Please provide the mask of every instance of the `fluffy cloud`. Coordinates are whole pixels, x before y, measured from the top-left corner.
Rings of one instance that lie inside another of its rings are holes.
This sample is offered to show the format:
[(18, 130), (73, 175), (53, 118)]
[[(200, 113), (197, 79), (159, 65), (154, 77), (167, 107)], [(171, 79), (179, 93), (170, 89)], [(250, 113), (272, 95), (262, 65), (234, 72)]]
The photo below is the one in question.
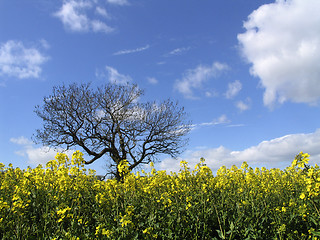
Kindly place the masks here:
[(13, 41), (11, 40), (7, 42), (0, 45), (0, 76), (4, 76), (15, 77), (22, 79), (29, 78), (39, 78), (42, 71), (41, 65), (45, 63), (49, 59), (40, 52), (40, 50), (34, 47), (25, 47), (23, 43), (19, 41)]
[(320, 4), (319, 0), (277, 0), (275, 3), (263, 5), (249, 15), (248, 20), (243, 24), (246, 30), (243, 34), (239, 34), (238, 38), (243, 54), (252, 65), (250, 72), (251, 74), (260, 78), (261, 85), (265, 88), (264, 99), (264, 104), (271, 107), (277, 102), (282, 103), (289, 100), (294, 102), (315, 103), (319, 100), (320, 94), (320, 86), (319, 82), (320, 76)]
[[(295, 155), (301, 151), (309, 153), (311, 156), (311, 163), (319, 162), (320, 158), (320, 128), (313, 133), (305, 134), (293, 134), (262, 142), (255, 146), (250, 147), (241, 151), (233, 151), (222, 146), (211, 149), (204, 149), (197, 151), (188, 151), (183, 159), (187, 161), (192, 168), (198, 163), (200, 158), (203, 157), (206, 159), (206, 163), (214, 172), (222, 166), (224, 165), (228, 167), (235, 165), (240, 166), (245, 160), (251, 167), (259, 167), (264, 166), (269, 167), (278, 167), (283, 168), (289, 166)], [(160, 168), (170, 171), (175, 171), (179, 170), (179, 163), (181, 159), (176, 160), (167, 158), (160, 163)]]
[[(88, 15), (88, 11), (94, 7), (92, 6), (96, 3), (94, 1), (86, 0), (74, 1), (76, 0), (65, 0), (60, 10), (53, 15), (58, 17), (62, 22), (66, 28), (72, 31), (77, 32), (86, 32), (90, 31), (97, 32), (111, 33), (114, 29), (110, 27), (105, 23), (97, 19), (91, 19)], [(102, 7), (97, 6), (96, 11), (99, 15), (107, 13)]]
[[(26, 156), (28, 159), (28, 163), (32, 164), (32, 165), (36, 166), (39, 164), (45, 165), (48, 161), (53, 160), (58, 152), (62, 152), (63, 150), (61, 149), (55, 150), (48, 147), (35, 147), (35, 146), (32, 141), (28, 139), (23, 136), (16, 138), (11, 138), (10, 140), (11, 142), (21, 146), (23, 148), (15, 153), (21, 156)], [(71, 152), (69, 152), (69, 155), (71, 155)]]
[(97, 6), (96, 8), (96, 12), (95, 10), (96, 14), (97, 14), (105, 18), (109, 18), (110, 17), (106, 10), (107, 9), (102, 8), (104, 7)]
[(109, 66), (105, 66), (105, 71), (98, 71), (96, 72), (96, 76), (99, 78), (104, 78), (115, 84), (124, 85), (132, 81), (132, 78), (128, 75), (120, 74), (117, 69), (114, 68)]
[(147, 80), (149, 83), (154, 85), (158, 83), (158, 80), (156, 78), (152, 77), (148, 77)]
[(23, 136), (21, 136), (17, 138), (12, 138), (9, 140), (13, 143), (20, 145), (24, 145), (28, 146), (33, 144), (33, 142), (32, 141), (28, 139)]
[(98, 20), (92, 20), (91, 23), (92, 28), (93, 32), (103, 32), (107, 33), (113, 31), (113, 29), (108, 26), (103, 22)]
[(248, 98), (244, 101), (237, 101), (236, 104), (235, 104), (238, 109), (242, 112), (247, 110), (250, 109), (251, 104), (251, 100), (252, 99)]
[[(193, 69), (190, 69), (186, 71), (183, 75), (182, 79), (176, 80), (174, 87), (177, 90), (181, 93), (187, 98), (193, 99), (197, 98), (194, 95), (194, 90), (202, 88), (204, 83), (211, 79), (216, 77), (222, 72), (228, 69), (228, 65), (217, 62), (215, 62), (210, 66), (204, 65), (200, 65)], [(205, 95), (205, 93), (202, 94)]]
[(233, 82), (228, 84), (228, 89), (225, 94), (225, 95), (227, 99), (231, 99), (237, 95), (240, 91), (242, 89), (242, 85), (240, 81), (238, 80), (237, 80)]

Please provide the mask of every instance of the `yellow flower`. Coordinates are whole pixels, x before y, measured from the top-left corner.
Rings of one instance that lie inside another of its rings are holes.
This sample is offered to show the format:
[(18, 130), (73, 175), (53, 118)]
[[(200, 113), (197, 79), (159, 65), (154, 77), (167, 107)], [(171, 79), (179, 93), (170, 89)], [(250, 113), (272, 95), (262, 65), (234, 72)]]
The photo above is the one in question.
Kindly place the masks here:
[(191, 203), (188, 203), (186, 207), (186, 211), (187, 210), (192, 206)]
[(305, 197), (306, 197), (304, 193), (303, 192), (300, 196), (300, 199), (305, 199)]
[(134, 207), (132, 206), (128, 206), (125, 211), (126, 211), (127, 215), (132, 215), (133, 211), (134, 211)]
[(182, 167), (186, 167), (188, 164), (189, 163), (183, 160), (180, 162), (180, 166)]
[(98, 235), (100, 231), (100, 229), (102, 226), (103, 225), (98, 225), (96, 228), (95, 236), (96, 235)]
[(120, 160), (122, 161), (117, 165), (119, 166), (117, 166), (119, 174), (122, 176), (124, 176), (130, 172), (129, 168), (129, 164), (127, 160), (125, 158), (124, 160)]
[(153, 229), (153, 227), (149, 227), (144, 230), (143, 231), (144, 234), (151, 234), (151, 233)]
[(120, 220), (121, 224), (122, 227), (126, 226), (132, 223), (132, 221), (127, 218), (127, 215), (124, 215), (122, 219)]
[(83, 164), (84, 162), (83, 153), (79, 151), (75, 151), (77, 152), (74, 152), (72, 156), (71, 163), (73, 165), (77, 165), (79, 166)]
[(245, 170), (249, 167), (248, 166), (247, 162), (243, 162), (241, 166), (241, 169)]
[(57, 153), (56, 157), (55, 158), (58, 162), (60, 164), (64, 164), (69, 161), (69, 159), (67, 155), (63, 153)]
[(101, 234), (103, 235), (110, 236), (112, 232), (109, 230), (105, 230), (107, 229), (103, 228)]

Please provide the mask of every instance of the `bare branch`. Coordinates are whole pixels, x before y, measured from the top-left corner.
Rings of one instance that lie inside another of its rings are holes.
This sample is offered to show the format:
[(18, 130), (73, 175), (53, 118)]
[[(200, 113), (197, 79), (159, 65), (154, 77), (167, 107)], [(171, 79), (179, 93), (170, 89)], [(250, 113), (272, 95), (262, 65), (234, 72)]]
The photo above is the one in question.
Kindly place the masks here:
[(42, 106), (36, 106), (35, 112), (43, 121), (43, 128), (36, 131), (35, 140), (45, 145), (56, 147), (61, 146), (68, 149), (75, 146), (81, 147), (88, 155), (94, 157), (85, 163), (90, 164), (103, 156), (109, 156), (112, 163), (113, 172), (118, 177), (117, 166), (123, 158), (128, 160), (130, 170), (141, 164), (147, 163), (155, 159), (157, 154), (168, 154), (174, 157), (181, 153), (182, 148), (188, 141), (184, 138), (190, 130), (190, 123), (185, 121), (186, 115), (183, 108), (179, 107), (177, 103), (168, 100), (161, 103), (152, 102), (144, 103), (139, 103), (139, 99), (143, 93), (136, 85), (129, 85), (121, 86), (113, 84), (107, 84), (93, 90), (89, 84), (72, 84), (68, 86), (63, 85), (53, 88), (53, 94), (44, 98)]

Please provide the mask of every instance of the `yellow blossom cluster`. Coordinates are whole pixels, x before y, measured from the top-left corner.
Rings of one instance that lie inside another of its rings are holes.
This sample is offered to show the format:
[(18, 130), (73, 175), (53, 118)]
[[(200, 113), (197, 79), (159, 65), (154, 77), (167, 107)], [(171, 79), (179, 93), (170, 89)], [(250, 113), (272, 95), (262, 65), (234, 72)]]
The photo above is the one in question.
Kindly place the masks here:
[(182, 160), (180, 172), (157, 171), (152, 163), (150, 172), (130, 172), (127, 161), (120, 162), (117, 170), (123, 180), (109, 179), (101, 182), (95, 175), (95, 170), (85, 170), (82, 152), (76, 151), (70, 160), (66, 154), (60, 153), (44, 166), (22, 170), (11, 165), (7, 167), (0, 163), (0, 239), (315, 239), (320, 239), (320, 170), (318, 165), (312, 166), (308, 165), (309, 155), (301, 152), (296, 156), (291, 165), (285, 169), (251, 168), (245, 161), (241, 166), (221, 167), (215, 175), (202, 158), (192, 171), (186, 162)]

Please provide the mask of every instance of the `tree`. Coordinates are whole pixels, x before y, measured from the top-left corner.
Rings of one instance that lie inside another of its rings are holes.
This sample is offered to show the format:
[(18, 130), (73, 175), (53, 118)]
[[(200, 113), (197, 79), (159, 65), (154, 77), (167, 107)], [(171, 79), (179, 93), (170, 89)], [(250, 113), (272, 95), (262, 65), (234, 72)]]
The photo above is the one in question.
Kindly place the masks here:
[(44, 98), (42, 106), (36, 106), (35, 112), (43, 121), (43, 129), (38, 129), (34, 137), (34, 142), (53, 147), (63, 147), (67, 150), (75, 146), (80, 146), (92, 158), (84, 163), (89, 165), (106, 154), (110, 160), (109, 173), (113, 174), (117, 179), (122, 179), (117, 168), (123, 159), (128, 161), (130, 171), (141, 164), (147, 164), (156, 159), (156, 155), (161, 153), (168, 154), (175, 158), (179, 153), (188, 140), (183, 137), (190, 131), (190, 124), (185, 120), (186, 114), (183, 108), (179, 107), (177, 103), (168, 100), (161, 103), (152, 102), (140, 103), (139, 100), (143, 93), (136, 85), (127, 84), (127, 85), (106, 84), (96, 89), (91, 88), (91, 84), (74, 84), (67, 86), (63, 85), (54, 87), (52, 95)]

